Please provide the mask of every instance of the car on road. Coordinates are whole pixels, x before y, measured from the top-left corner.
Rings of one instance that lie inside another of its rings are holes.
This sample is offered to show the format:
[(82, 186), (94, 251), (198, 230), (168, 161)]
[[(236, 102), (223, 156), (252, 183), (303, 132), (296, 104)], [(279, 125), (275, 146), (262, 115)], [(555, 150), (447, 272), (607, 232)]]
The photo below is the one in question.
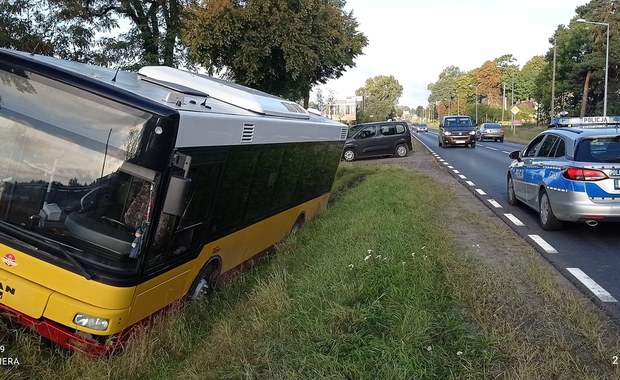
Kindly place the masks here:
[(444, 116), (439, 126), (438, 141), (438, 145), (441, 147), (445, 147), (451, 145), (469, 146), (475, 149), (476, 143), (476, 130), (470, 116), (454, 115), (452, 116)]
[(476, 132), (476, 137), (478, 141), (490, 140), (502, 142), (504, 141), (504, 135), (505, 131), (501, 124), (497, 123), (483, 123)]
[(428, 127), (427, 125), (423, 123), (418, 123), (420, 124), (415, 125), (415, 128), (416, 132), (428, 132)]
[(346, 161), (352, 161), (358, 158), (382, 156), (390, 156), (405, 157), (412, 148), (411, 133), (408, 124), (404, 121), (387, 121), (383, 122), (376, 122), (354, 125), (349, 129), (343, 152), (342, 158)]
[(510, 205), (524, 204), (538, 212), (541, 226), (546, 230), (562, 229), (563, 222), (579, 222), (594, 226), (601, 222), (613, 222), (620, 221), (620, 128), (620, 115), (615, 117), (596, 118), (590, 118), (566, 118), (565, 123), (544, 131), (538, 135), (521, 151), (513, 151), (508, 156), (513, 159), (507, 171), (507, 196)]

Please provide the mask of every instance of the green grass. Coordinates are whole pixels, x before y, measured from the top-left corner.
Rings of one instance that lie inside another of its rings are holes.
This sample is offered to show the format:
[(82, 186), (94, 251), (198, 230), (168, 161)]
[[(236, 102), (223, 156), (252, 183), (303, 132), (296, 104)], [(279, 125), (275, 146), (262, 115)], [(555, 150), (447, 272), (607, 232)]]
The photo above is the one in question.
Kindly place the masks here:
[[(153, 328), (141, 331), (123, 353), (107, 358), (94, 359), (50, 349), (35, 336), (1, 325), (0, 330), (20, 361), (20, 367), (0, 367), (1, 378), (80, 379), (484, 379), (495, 378), (534, 379), (617, 379), (618, 369), (610, 364), (613, 355), (620, 354), (617, 337), (588, 301), (553, 276), (534, 251), (525, 245), (516, 247), (509, 231), (498, 228), (497, 222), (443, 201), (456, 196), (430, 177), (400, 169), (341, 164), (329, 210), (279, 245), (276, 251), (202, 303), (174, 309), (159, 317)], [(482, 229), (494, 232), (497, 250), (494, 266), (476, 255), (476, 247), (452, 236)]]
[(513, 131), (512, 126), (505, 126), (505, 139), (508, 141), (524, 144), (528, 143), (537, 135), (541, 132), (547, 129), (547, 125), (542, 125), (538, 126), (534, 125), (524, 125), (520, 126), (516, 126)]

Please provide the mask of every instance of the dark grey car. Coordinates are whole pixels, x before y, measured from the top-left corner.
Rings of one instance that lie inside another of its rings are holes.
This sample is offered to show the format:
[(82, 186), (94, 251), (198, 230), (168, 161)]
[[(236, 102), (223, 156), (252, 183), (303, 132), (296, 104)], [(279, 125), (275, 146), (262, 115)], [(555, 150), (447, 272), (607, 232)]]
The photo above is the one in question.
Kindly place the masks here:
[(405, 121), (386, 121), (384, 122), (375, 122), (355, 125), (349, 129), (343, 152), (343, 159), (347, 161), (352, 161), (358, 158), (366, 157), (385, 156), (391, 156), (404, 157), (412, 148), (411, 136), (409, 128)]

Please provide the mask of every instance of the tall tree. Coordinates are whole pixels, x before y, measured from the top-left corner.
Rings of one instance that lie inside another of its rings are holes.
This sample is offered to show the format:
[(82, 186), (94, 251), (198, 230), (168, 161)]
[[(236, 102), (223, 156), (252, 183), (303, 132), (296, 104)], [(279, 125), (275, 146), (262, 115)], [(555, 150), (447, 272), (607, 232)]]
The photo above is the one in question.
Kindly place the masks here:
[[(32, 51), (78, 61), (120, 66), (128, 68), (148, 64), (176, 65), (181, 61), (179, 41), (184, 4), (179, 0), (8, 0), (0, 2), (0, 26), (7, 32), (0, 35), (0, 46), (23, 50)], [(119, 33), (119, 23), (128, 23), (130, 31)], [(114, 32), (117, 36), (112, 38), (104, 33)]]
[(495, 61), (487, 60), (482, 65), (477, 73), (476, 80), (479, 86), (478, 89), (478, 94), (487, 99), (486, 104), (498, 106), (501, 105), (501, 74), (500, 69)]
[(320, 87), (316, 89), (315, 94), (315, 100), (316, 106), (319, 111), (323, 111), (324, 105), (325, 107), (325, 100), (322, 89)]
[(429, 84), (427, 88), (430, 92), (428, 101), (437, 105), (437, 110), (440, 117), (450, 112), (452, 103), (456, 99), (456, 94), (455, 90), (456, 86), (456, 81), (463, 73), (457, 66), (449, 66), (442, 71), (439, 75), (439, 78), (437, 82)]
[(358, 119), (365, 121), (381, 121), (395, 118), (396, 112), (396, 106), (402, 94), (403, 88), (394, 76), (379, 75), (372, 78), (367, 79), (364, 86), (356, 90), (356, 96), (364, 96), (364, 107), (361, 111), (361, 119), (359, 114)]
[(535, 97), (538, 77), (548, 64), (544, 56), (535, 56), (527, 62), (525, 64), (517, 76), (517, 80), (518, 86), (515, 91), (519, 99), (529, 100)]
[(0, 2), (0, 46), (8, 48), (80, 61), (89, 61), (94, 59), (96, 52), (93, 48), (96, 33), (108, 32), (117, 26), (116, 19), (108, 17), (97, 17), (86, 12), (76, 11), (77, 6), (69, 2), (49, 0), (17, 0), (9, 1), (5, 0)]
[(211, 72), (220, 71), (229, 79), (274, 94), (295, 100), (302, 99), (307, 107), (311, 87), (315, 85), (340, 77), (347, 68), (355, 66), (354, 60), (367, 44), (367, 38), (357, 30), (358, 24), (352, 13), (343, 11), (345, 2), (341, 0), (246, 0), (207, 0), (192, 5), (188, 10), (190, 16), (183, 34), (183, 39), (189, 48), (192, 61), (207, 67)]
[[(574, 22), (572, 27), (588, 36), (585, 44), (582, 48), (582, 53), (579, 67), (582, 78), (583, 89), (581, 99), (580, 116), (593, 113), (602, 115), (603, 102), (605, 95), (605, 87), (604, 80), (605, 76), (606, 52), (608, 48), (610, 53), (608, 75), (613, 78), (618, 76), (618, 68), (617, 61), (613, 58), (618, 56), (618, 48), (620, 48), (620, 41), (617, 36), (620, 29), (618, 22), (620, 22), (620, 15), (618, 15), (617, 0), (591, 0), (591, 2), (576, 8), (577, 19), (583, 19), (594, 22), (609, 23), (610, 46), (606, 46), (607, 32), (607, 27), (600, 25), (596, 25)], [(613, 80), (608, 83), (607, 96), (611, 95), (617, 103), (618, 97), (617, 93), (618, 87), (618, 82)]]

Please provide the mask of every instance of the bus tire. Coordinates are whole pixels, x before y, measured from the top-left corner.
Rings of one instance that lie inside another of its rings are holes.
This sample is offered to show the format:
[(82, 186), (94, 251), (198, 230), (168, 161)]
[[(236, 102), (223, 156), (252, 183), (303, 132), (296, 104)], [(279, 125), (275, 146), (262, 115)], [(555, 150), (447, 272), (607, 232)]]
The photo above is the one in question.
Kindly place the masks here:
[(219, 260), (211, 260), (203, 267), (194, 280), (188, 292), (187, 297), (189, 302), (194, 302), (202, 299), (212, 293), (214, 289), (220, 274), (221, 266)]
[(299, 216), (293, 225), (290, 232), (290, 235), (294, 235), (295, 234), (301, 229), (305, 222), (305, 218), (304, 214), (300, 214)]

